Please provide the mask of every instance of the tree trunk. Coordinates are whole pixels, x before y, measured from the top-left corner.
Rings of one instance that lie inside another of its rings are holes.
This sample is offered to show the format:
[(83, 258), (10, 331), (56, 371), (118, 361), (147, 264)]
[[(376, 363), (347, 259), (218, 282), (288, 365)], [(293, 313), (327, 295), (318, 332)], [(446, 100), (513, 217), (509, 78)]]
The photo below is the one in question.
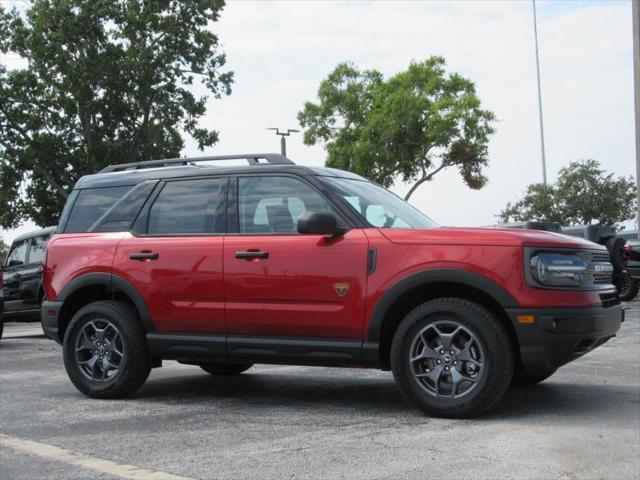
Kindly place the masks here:
[(410, 189), (403, 199), (407, 202), (411, 196), (419, 186), (431, 178), (430, 174), (429, 176), (424, 176), (419, 179)]

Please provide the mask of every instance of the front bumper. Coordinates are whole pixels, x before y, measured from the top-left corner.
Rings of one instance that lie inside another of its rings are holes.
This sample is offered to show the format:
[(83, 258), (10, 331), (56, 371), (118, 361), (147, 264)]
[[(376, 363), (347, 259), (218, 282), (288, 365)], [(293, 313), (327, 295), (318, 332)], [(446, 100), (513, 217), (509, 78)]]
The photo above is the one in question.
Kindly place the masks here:
[(62, 306), (62, 302), (50, 301), (43, 301), (41, 307), (41, 321), (43, 330), (48, 337), (60, 344), (62, 344), (62, 339), (60, 338), (59, 331), (58, 319)]
[[(585, 354), (603, 344), (615, 335), (624, 319), (624, 309), (620, 304), (605, 308), (601, 307), (571, 308), (550, 308), (540, 309), (516, 308), (507, 310), (515, 327), (520, 347), (520, 355), (525, 372), (533, 376), (549, 375), (559, 367)], [(518, 315), (533, 316), (533, 323), (518, 323)]]

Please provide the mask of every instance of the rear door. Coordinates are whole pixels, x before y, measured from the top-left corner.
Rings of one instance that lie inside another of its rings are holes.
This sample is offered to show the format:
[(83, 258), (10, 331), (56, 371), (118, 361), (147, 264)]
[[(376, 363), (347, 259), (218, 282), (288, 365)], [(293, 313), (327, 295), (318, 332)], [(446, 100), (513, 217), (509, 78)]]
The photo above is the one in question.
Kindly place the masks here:
[(226, 228), (226, 215), (227, 177), (220, 176), (192, 179), (170, 180), (159, 184), (136, 221), (133, 234), (127, 234), (119, 243), (114, 261), (113, 273), (131, 283), (142, 294), (158, 332), (175, 332), (225, 334), (223, 277), (222, 272), (223, 237)]
[(5, 316), (12, 316), (23, 310), (23, 303), (21, 297), (22, 276), (29, 270), (27, 263), (30, 239), (27, 239), (14, 243), (6, 259), (3, 269), (4, 284), (3, 293), (5, 304)]
[[(280, 175), (238, 176), (234, 223), (235, 233), (229, 233), (225, 240), (224, 256), (227, 326), (230, 336), (290, 337), (361, 340), (367, 272), (367, 239), (362, 230), (353, 229), (342, 237), (297, 234), (297, 220), (304, 211), (336, 213), (330, 204), (315, 187), (300, 177)], [(235, 342), (243, 349), (242, 342), (228, 341), (228, 349), (233, 350)]]
[(39, 236), (32, 238), (29, 242), (29, 249), (25, 266), (19, 271), (20, 277), (20, 303), (16, 307), (26, 314), (34, 311), (37, 319), (39, 316), (39, 310), (42, 293), (41, 289), (42, 285), (42, 275), (44, 258), (48, 236)]

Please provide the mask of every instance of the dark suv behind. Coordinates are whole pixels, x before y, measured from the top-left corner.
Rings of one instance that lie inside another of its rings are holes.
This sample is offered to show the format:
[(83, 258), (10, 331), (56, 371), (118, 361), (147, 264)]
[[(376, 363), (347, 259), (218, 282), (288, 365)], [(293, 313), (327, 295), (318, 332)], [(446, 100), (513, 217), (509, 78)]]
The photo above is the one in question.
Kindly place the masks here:
[(43, 263), (45, 258), (46, 244), (55, 231), (55, 226), (23, 234), (14, 240), (0, 272), (0, 298), (4, 303), (3, 322), (13, 321), (30, 322), (40, 321), (40, 307), (43, 297), (42, 279)]

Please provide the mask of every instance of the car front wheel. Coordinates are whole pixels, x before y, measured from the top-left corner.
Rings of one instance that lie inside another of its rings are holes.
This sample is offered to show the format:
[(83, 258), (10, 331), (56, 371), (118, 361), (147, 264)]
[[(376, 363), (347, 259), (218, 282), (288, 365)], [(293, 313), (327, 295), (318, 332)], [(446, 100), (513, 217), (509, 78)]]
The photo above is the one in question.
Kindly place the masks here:
[(69, 377), (78, 390), (91, 398), (123, 398), (135, 392), (146, 380), (150, 372), (151, 364), (146, 344), (145, 334), (136, 312), (132, 307), (125, 303), (111, 300), (93, 302), (80, 309), (73, 317), (65, 333), (63, 345), (64, 364)]
[(440, 298), (423, 303), (410, 312), (401, 322), (394, 336), (391, 349), (391, 364), (394, 377), (405, 393), (422, 411), (430, 415), (456, 418), (476, 416), (494, 406), (505, 394), (511, 382), (514, 368), (514, 353), (507, 331), (496, 316), (481, 305), (460, 298)]

